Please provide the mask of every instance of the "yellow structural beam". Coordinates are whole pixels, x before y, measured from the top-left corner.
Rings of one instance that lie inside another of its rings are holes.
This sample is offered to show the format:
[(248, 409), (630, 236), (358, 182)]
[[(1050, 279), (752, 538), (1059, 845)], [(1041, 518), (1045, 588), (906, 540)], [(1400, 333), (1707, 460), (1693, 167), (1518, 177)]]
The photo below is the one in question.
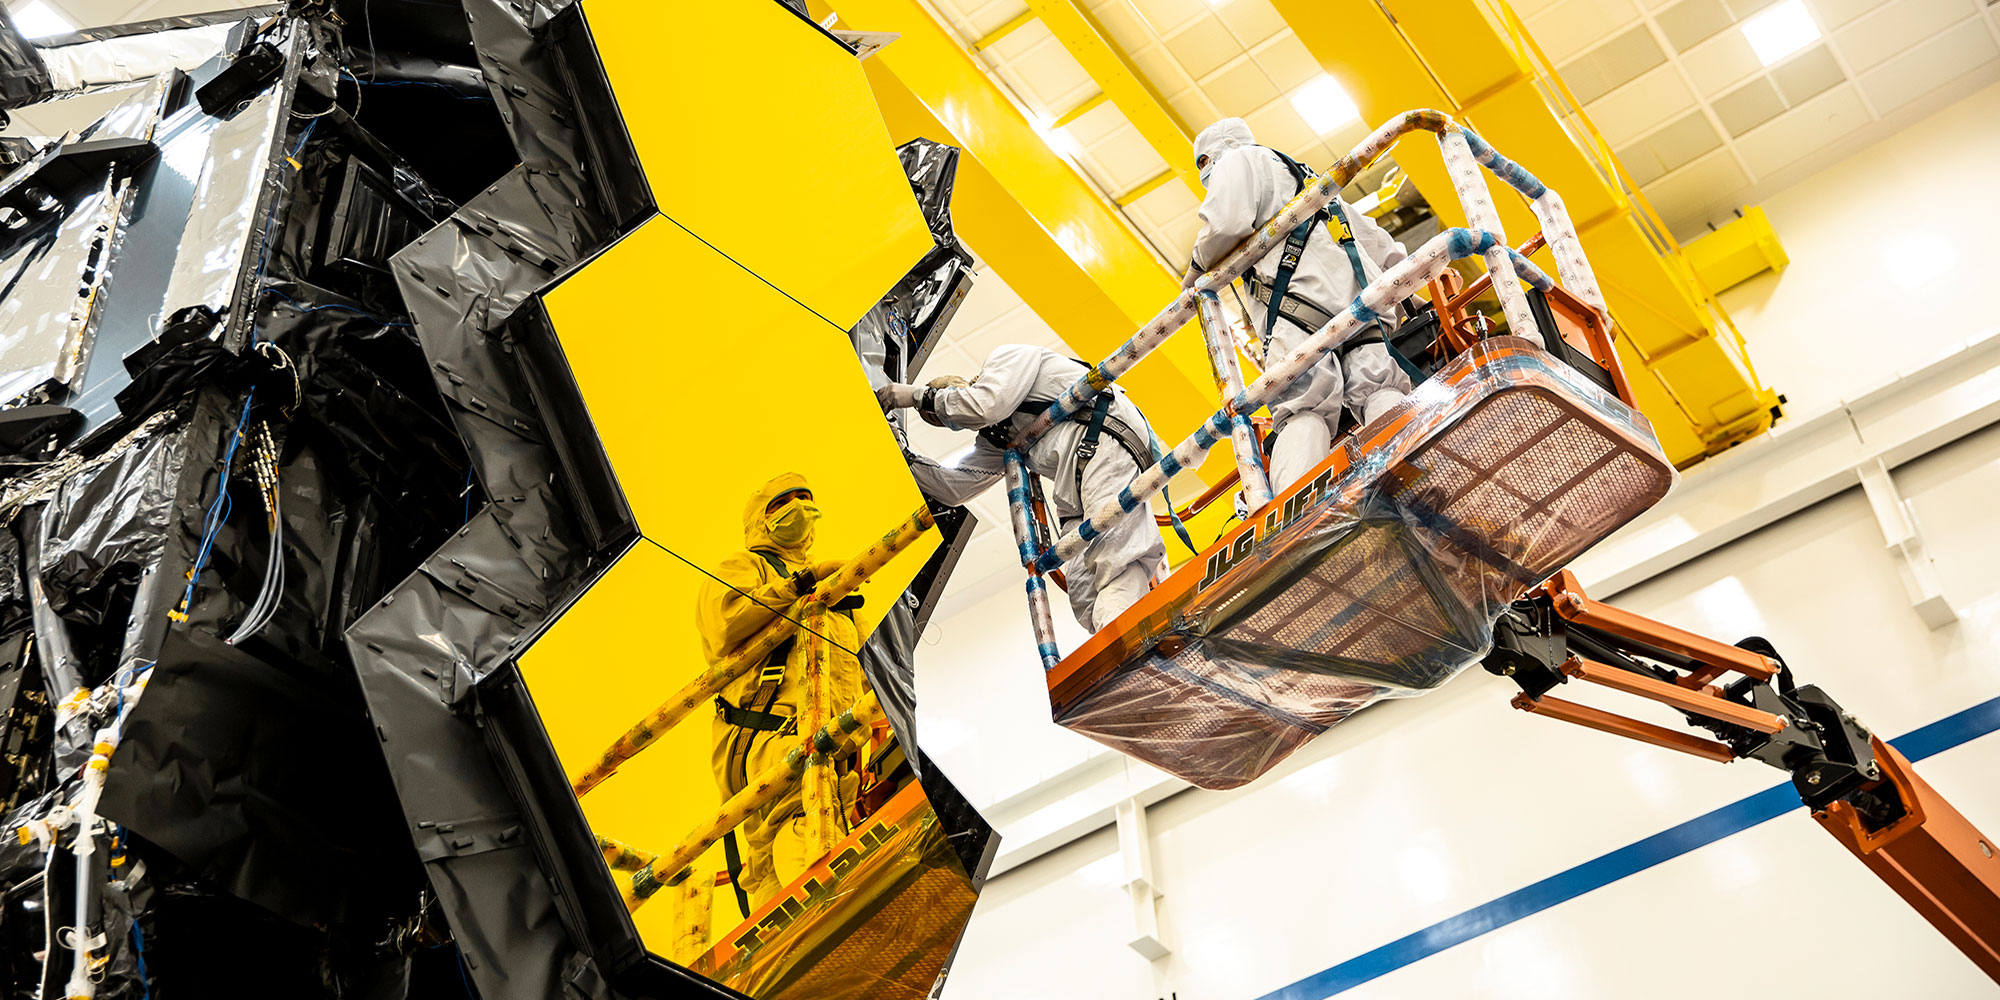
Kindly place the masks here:
[(1055, 129), (1063, 128), (1089, 112), (1106, 103), (1109, 99), (1109, 95), (1101, 91), (1095, 95), (1087, 99), (1060, 115), (1051, 123), (1050, 128)]
[(1155, 151), (1159, 154), (1198, 198), (1205, 193), (1192, 160), (1193, 132), (1079, 0), (1028, 0), (1029, 7)]
[[(1768, 427), (1777, 395), (1756, 378), (1737, 334), (1643, 200), (1629, 182), (1621, 184), (1615, 158), (1578, 109), (1565, 121), (1543, 96), (1542, 85), (1563, 94), (1554, 73), (1505, 4), (1455, 0), (1273, 0), (1319, 63), (1342, 84), (1369, 120), (1378, 121), (1412, 106), (1438, 107), (1465, 121), (1563, 196), (1595, 266), (1621, 334), (1620, 348), (1642, 407), (1653, 421), (1670, 458), (1684, 466)], [(1426, 143), (1405, 142), (1394, 156), (1449, 225), (1464, 221), (1438, 153)], [(1521, 199), (1496, 190), (1503, 225), (1515, 243), (1534, 231), (1536, 223)]]
[[(915, 0), (843, 0), (838, 11), (845, 27), (899, 32), (902, 37), (863, 64), (895, 143), (922, 136), (963, 149), (952, 208), (955, 230), (1078, 355), (1093, 360), (1107, 355), (1174, 298), (1179, 283), (1096, 190), (1050, 147), (1039, 132)], [(1176, 439), (1218, 408), (1199, 335), (1186, 330), (1121, 380), (1163, 437)], [(1226, 474), (1233, 464), (1222, 454), (1198, 470), (1207, 481)], [(815, 18), (830, 12), (823, 0), (810, 0)]]
[(1738, 219), (1687, 244), (1683, 249), (1690, 265), (1706, 286), (1717, 293), (1767, 271), (1780, 271), (1788, 265), (1789, 259), (1763, 209), (1754, 206), (1742, 209)]
[(971, 44), (974, 49), (983, 51), (1036, 19), (1036, 13), (1031, 9), (1021, 13)]
[(1164, 170), (1125, 193), (1118, 196), (1116, 202), (1121, 207), (1128, 207), (1176, 178), (1176, 172), (1169, 168)]

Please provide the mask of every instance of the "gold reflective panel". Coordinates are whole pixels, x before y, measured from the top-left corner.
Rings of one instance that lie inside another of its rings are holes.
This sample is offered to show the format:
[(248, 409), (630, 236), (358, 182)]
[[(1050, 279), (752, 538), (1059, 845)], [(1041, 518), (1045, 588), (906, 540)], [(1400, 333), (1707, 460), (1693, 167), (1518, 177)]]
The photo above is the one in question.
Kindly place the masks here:
[[(938, 547), (940, 534), (912, 478), (846, 329), (932, 248), (931, 235), (855, 58), (830, 38), (778, 4), (725, 5), (705, 14), (600, 0), (588, 11), (610, 80), (661, 212), (545, 294), (545, 309), (641, 536), (520, 660), (521, 673), (604, 857), (603, 875), (622, 894), (647, 950), (753, 996), (928, 996), (969, 915), (977, 891), (863, 671), (863, 649)], [(684, 35), (688, 16), (732, 21), (727, 30), (698, 31), (686, 59), (659, 60), (654, 44), (667, 19)], [(773, 174), (752, 165), (810, 160), (815, 195), (772, 190)], [(754, 157), (737, 129), (788, 122)]]
[[(810, 309), (843, 327), (856, 321), (930, 246), (930, 239), (868, 86), (861, 60), (776, 1), (661, 4), (654, 0), (589, 0), (587, 13), (605, 70), (660, 210)], [(680, 39), (669, 53), (661, 47), (665, 38)]]

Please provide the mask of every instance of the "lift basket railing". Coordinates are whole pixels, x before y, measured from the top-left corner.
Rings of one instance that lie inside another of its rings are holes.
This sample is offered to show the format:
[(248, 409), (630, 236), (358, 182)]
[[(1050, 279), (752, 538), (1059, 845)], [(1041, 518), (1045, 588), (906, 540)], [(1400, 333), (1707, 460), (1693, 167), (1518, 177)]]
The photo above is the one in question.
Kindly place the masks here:
[[(1206, 787), (1232, 787), (1261, 774), (1311, 736), (1376, 700), (1428, 691), (1479, 658), (1490, 641), (1492, 621), (1509, 601), (1665, 495), (1676, 477), (1622, 376), (1601, 291), (1560, 197), (1473, 132), (1438, 111), (1401, 114), (1304, 187), (1285, 208), (1056, 399), (1010, 443), (1003, 464), (1032, 623), (1057, 722)], [(1265, 358), (1263, 375), (1246, 385), (1215, 293), (1269, 253), (1403, 135), (1434, 132), (1469, 226), (1444, 230), (1364, 287), (1354, 301), (1291, 353)], [(1479, 256), (1512, 336), (1481, 341), (1420, 385), (1397, 407), (1344, 439), (1321, 465), (1274, 497), (1250, 418), (1317, 363), (1445, 273), (1453, 259)], [(1059, 538), (1033, 511), (1023, 455), (1053, 425), (1087, 411), (1092, 400), (1192, 318), (1199, 320), (1222, 407), (1114, 499), (1100, 504)], [(1251, 516), (1066, 659), (1056, 646), (1045, 579), (1119, 518), (1146, 512), (1153, 494), (1229, 440)], [(1529, 201), (1562, 285), (1509, 246), (1485, 180), (1489, 170)], [(1588, 379), (1560, 357), (1585, 355), (1602, 372)], [(1564, 334), (1582, 334), (1581, 351)]]

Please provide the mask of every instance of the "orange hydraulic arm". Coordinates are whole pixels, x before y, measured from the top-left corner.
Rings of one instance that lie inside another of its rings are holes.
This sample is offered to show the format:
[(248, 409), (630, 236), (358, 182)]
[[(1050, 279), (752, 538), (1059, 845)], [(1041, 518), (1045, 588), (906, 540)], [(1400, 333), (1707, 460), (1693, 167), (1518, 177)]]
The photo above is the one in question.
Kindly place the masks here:
[[(1590, 599), (1566, 569), (1509, 609), (1496, 626), (1495, 647), (1484, 663), (1488, 671), (1514, 680), (1523, 689), (1512, 704), (1525, 711), (1718, 761), (1749, 757), (1785, 770), (1816, 820), (1995, 981), (2000, 983), (2000, 859), (1990, 841), (1922, 779), (1896, 750), (1871, 734), (1816, 686), (1796, 686), (1788, 668), (1766, 641), (1753, 638), (1730, 646)], [(1711, 739), (1555, 698), (1548, 691), (1574, 680), (1655, 701), (1675, 709)]]

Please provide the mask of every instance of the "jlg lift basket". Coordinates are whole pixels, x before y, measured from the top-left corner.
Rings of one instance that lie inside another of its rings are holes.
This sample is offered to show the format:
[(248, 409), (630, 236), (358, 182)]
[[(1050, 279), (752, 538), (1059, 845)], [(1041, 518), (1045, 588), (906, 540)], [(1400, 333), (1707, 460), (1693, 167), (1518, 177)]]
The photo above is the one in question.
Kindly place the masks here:
[(1481, 342), (1417, 388), (1400, 406), (1354, 434), (1320, 466), (1265, 507), (1256, 522), (1239, 526), (1049, 672), (1055, 721), (1205, 788), (1228, 789), (1257, 778), (1309, 739), (1370, 703), (1431, 690), (1481, 658), (1489, 648), (1493, 621), (1514, 598), (1662, 498), (1676, 478), (1645, 417), (1524, 339), (1501, 337)]

